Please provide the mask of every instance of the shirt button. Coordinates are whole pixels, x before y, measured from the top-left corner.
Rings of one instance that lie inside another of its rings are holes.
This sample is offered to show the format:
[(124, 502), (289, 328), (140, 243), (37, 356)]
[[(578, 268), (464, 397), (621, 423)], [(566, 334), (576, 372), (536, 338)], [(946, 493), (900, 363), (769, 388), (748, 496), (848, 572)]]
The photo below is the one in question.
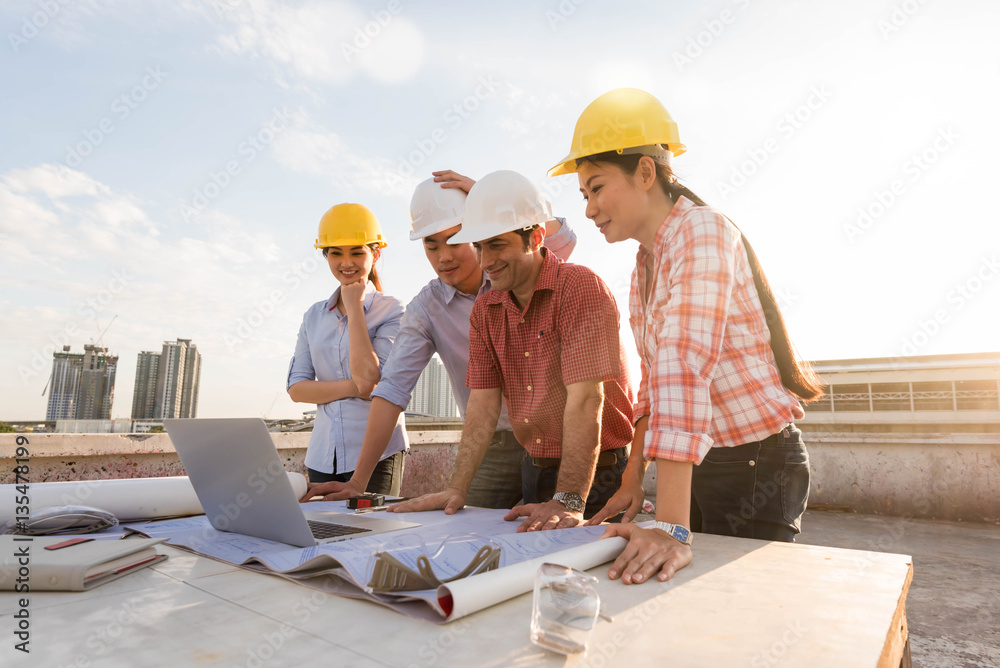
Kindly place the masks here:
[(532, 389), (532, 386), (530, 385), (528, 385), (526, 389), (529, 391), (533, 390)]
[(521, 319), (519, 324), (522, 324), (526, 321), (523, 318)]
[(536, 439), (536, 444), (541, 444), (541, 439)]
[(524, 423), (528, 423), (529, 421), (526, 417), (524, 420)]
[(754, 465), (755, 467), (755, 461), (751, 460), (749, 462), (749, 466), (753, 467)]
[(527, 350), (524, 354), (525, 357), (529, 357), (530, 356), (530, 352), (527, 352)]

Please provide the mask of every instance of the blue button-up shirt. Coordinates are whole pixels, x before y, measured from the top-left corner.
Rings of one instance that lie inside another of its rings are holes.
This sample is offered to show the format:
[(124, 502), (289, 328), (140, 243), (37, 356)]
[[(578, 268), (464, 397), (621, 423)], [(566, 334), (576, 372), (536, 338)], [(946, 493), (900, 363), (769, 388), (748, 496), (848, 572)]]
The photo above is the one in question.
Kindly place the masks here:
[[(439, 355), (446, 369), (461, 416), (465, 416), (471, 392), (465, 383), (469, 360), (470, 318), (476, 296), (463, 293), (435, 278), (407, 305), (400, 329), (388, 361), (385, 365), (381, 380), (372, 394), (404, 408), (408, 405), (421, 373), (436, 351)], [(545, 246), (561, 259), (569, 259), (578, 239), (564, 219), (558, 218), (562, 225), (557, 233), (545, 239)], [(497, 430), (511, 430), (505, 404), (498, 420)], [(490, 290), (491, 286), (488, 276), (484, 273), (479, 295)]]
[[(340, 293), (339, 286), (329, 299), (314, 304), (305, 313), (288, 373), (287, 388), (303, 380), (341, 381), (350, 379), (348, 317), (341, 315), (336, 306)], [(359, 398), (346, 398), (317, 406), (317, 413), (305, 460), (306, 467), (326, 473), (345, 473), (355, 470), (362, 445), (371, 403)], [(401, 301), (376, 291), (369, 281), (364, 300), (365, 319), (374, 350), (379, 359), (384, 380), (390, 351), (399, 330), (404, 309)], [(383, 457), (387, 457), (408, 448), (404, 417), (401, 413)]]

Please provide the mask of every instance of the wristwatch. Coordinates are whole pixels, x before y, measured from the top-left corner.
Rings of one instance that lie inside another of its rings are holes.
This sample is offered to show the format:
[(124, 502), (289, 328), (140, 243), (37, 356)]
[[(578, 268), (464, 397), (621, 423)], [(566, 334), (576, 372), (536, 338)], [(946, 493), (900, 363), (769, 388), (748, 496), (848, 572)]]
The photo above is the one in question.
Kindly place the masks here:
[(559, 502), (566, 507), (570, 511), (582, 513), (585, 511), (586, 505), (583, 499), (578, 493), (572, 492), (557, 492), (553, 495), (552, 499)]
[(666, 532), (669, 536), (682, 543), (688, 545), (692, 543), (693, 537), (689, 529), (681, 525), (658, 521), (656, 521), (653, 528)]

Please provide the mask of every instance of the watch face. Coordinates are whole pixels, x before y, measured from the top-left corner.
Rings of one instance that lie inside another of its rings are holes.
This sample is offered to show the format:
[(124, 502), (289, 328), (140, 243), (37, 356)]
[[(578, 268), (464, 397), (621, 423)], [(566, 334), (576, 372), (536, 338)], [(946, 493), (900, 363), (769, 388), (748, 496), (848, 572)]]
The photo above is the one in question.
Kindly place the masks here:
[(571, 492), (559, 492), (553, 495), (553, 499), (560, 502), (568, 509), (575, 512), (583, 512), (586, 506), (582, 498), (579, 494)]
[(689, 530), (683, 527), (675, 525), (674, 530), (674, 535), (680, 542), (687, 543), (690, 537), (690, 534)]

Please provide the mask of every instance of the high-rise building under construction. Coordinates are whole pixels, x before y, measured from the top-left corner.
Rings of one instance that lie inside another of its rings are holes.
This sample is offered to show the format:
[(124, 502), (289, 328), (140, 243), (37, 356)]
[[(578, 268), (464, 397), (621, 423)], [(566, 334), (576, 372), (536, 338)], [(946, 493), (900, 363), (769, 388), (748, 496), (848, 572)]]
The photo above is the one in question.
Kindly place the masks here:
[(93, 420), (110, 420), (113, 405), (114, 389), (118, 357), (109, 354), (108, 349), (96, 345), (86, 344), (83, 353), (72, 353), (69, 345), (64, 346), (62, 351), (53, 352), (53, 368), (49, 383), (49, 394), (45, 419), (51, 421), (72, 419)]
[(178, 339), (174, 342), (165, 341), (160, 352), (144, 351), (138, 354), (132, 409), (132, 419), (190, 418), (196, 417), (200, 383), (201, 355), (190, 339)]

